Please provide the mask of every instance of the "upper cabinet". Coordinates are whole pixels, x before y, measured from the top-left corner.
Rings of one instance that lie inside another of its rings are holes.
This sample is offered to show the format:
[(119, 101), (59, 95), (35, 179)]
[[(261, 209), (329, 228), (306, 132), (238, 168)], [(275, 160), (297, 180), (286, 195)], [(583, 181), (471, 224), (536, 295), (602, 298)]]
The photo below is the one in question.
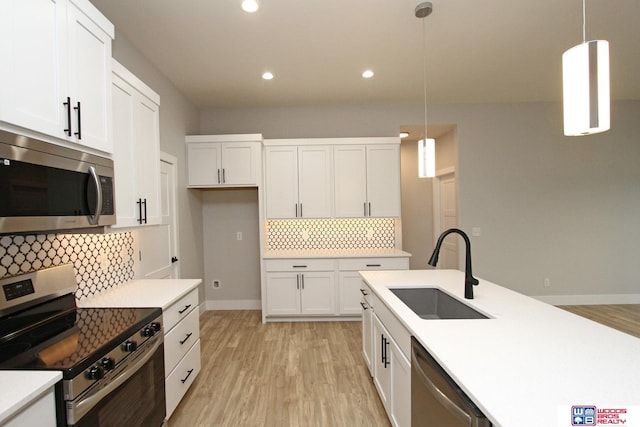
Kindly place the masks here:
[(324, 145), (288, 146), (266, 146), (265, 153), (265, 172), (267, 218), (326, 218), (331, 217), (332, 211), (331, 205), (332, 153), (332, 147)]
[(240, 135), (195, 135), (186, 137), (188, 169), (188, 186), (205, 188), (218, 187), (243, 187), (258, 186), (261, 176), (260, 170), (262, 134), (242, 134)]
[(161, 223), (160, 194), (160, 154), (159, 131), (159, 111), (160, 97), (144, 83), (114, 60), (113, 65), (113, 102), (114, 148), (113, 156), (116, 192), (116, 226), (132, 226)]
[(62, 140), (109, 153), (113, 150), (111, 111), (111, 43), (114, 36), (114, 26), (87, 0), (3, 0), (0, 4), (0, 54), (4, 60), (0, 72), (0, 121)]
[(354, 217), (399, 217), (401, 210), (400, 187), (400, 147), (396, 138), (371, 138), (383, 142), (396, 141), (395, 143), (344, 145), (334, 146), (335, 182), (334, 186), (335, 216), (343, 218)]

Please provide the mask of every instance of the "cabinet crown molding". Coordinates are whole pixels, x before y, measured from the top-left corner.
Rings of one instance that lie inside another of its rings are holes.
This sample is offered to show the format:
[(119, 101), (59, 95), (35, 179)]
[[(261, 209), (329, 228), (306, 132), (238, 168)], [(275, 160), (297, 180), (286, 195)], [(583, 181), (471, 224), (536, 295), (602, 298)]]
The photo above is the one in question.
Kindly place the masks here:
[(390, 144), (400, 144), (401, 141), (399, 137), (345, 137), (343, 138), (303, 138), (281, 139), (264, 139), (263, 144), (265, 146), (290, 146), (295, 145), (299, 146), (312, 145), (359, 145)]

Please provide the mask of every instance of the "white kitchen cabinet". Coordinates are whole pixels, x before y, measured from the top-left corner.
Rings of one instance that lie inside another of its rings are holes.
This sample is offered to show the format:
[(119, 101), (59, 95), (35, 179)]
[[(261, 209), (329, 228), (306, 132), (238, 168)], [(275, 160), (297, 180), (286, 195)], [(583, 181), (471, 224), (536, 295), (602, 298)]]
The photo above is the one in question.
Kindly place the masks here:
[(401, 270), (409, 268), (409, 257), (389, 257), (387, 258), (346, 258), (338, 260), (339, 280), (339, 313), (345, 315), (358, 315), (362, 312), (361, 301), (361, 293), (362, 279), (358, 271), (377, 270)]
[(114, 36), (114, 26), (87, 0), (8, 0), (0, 2), (0, 54), (4, 60), (0, 72), (0, 121), (52, 137), (109, 153), (113, 150), (111, 111), (111, 43)]
[(335, 302), (335, 269), (333, 260), (320, 259), (316, 260), (311, 259), (284, 260), (267, 260), (266, 265), (266, 310), (267, 316), (298, 316), (302, 315), (315, 316), (336, 315)]
[(373, 312), (374, 308), (372, 304), (371, 290), (361, 279), (359, 289), (361, 294), (362, 320), (362, 345), (363, 355), (371, 376), (374, 376), (373, 358), (374, 356), (374, 341), (373, 318)]
[(335, 171), (334, 192), (335, 217), (400, 217), (400, 163), (399, 144), (363, 144), (361, 145), (341, 145), (334, 147), (334, 165)]
[(188, 186), (193, 187), (227, 187), (258, 186), (261, 178), (260, 166), (261, 160), (261, 146), (262, 136), (258, 134), (248, 134), (246, 135), (197, 135), (187, 136)]
[(115, 175), (116, 215), (116, 227), (161, 224), (160, 196), (160, 170), (159, 113), (160, 97), (150, 88), (115, 60), (113, 60), (113, 117), (115, 142), (113, 155)]
[(332, 211), (331, 183), (332, 177), (332, 147), (324, 145), (309, 146), (274, 146), (265, 148), (266, 166), (265, 180), (266, 188), (266, 212), (267, 218), (324, 218), (331, 217)]
[[(363, 282), (362, 289), (370, 301), (368, 307), (372, 321), (368, 323), (363, 322), (363, 353), (366, 361), (369, 356), (372, 361), (374, 383), (393, 427), (409, 427), (411, 423), (411, 377), (410, 350), (410, 335), (408, 331), (403, 325), (381, 301), (373, 294), (367, 284)], [(373, 336), (371, 347), (365, 347), (365, 338), (370, 332)]]

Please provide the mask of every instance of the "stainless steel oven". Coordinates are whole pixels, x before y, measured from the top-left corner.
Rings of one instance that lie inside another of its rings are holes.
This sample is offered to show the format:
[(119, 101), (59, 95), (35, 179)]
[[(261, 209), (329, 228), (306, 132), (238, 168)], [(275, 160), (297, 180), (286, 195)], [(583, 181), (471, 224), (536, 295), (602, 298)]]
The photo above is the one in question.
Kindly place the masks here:
[(479, 409), (460, 388), (429, 353), (415, 338), (411, 337), (412, 348), (411, 363), (411, 427), (491, 427), (492, 424)]
[(58, 370), (62, 372), (62, 385), (56, 386), (57, 426), (140, 427), (158, 427), (162, 425), (166, 414), (162, 312), (161, 308), (77, 308), (74, 293), (76, 286), (72, 265), (63, 265), (0, 280), (0, 369), (26, 370)]
[(0, 234), (76, 229), (110, 225), (115, 224), (114, 197), (114, 173), (112, 160), (0, 130)]

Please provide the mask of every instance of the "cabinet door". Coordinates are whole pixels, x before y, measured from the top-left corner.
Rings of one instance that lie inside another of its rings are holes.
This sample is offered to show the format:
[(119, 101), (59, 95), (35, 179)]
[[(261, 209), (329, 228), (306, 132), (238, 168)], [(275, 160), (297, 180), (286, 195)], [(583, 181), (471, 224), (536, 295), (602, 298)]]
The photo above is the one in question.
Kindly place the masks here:
[(390, 357), (390, 346), (389, 335), (384, 327), (374, 312), (373, 319), (374, 341), (374, 358), (373, 362), (374, 370), (374, 383), (387, 413), (390, 413), (391, 393), (391, 380)]
[(306, 272), (300, 273), (301, 281), (301, 313), (311, 315), (331, 315), (335, 314), (334, 272)]
[(298, 176), (297, 147), (267, 147), (265, 150), (266, 164), (265, 182), (266, 188), (266, 216), (271, 219), (284, 218), (296, 218), (297, 214), (298, 192)]
[(115, 195), (116, 221), (118, 226), (132, 226), (137, 225), (138, 211), (136, 203), (137, 196), (136, 185), (137, 178), (136, 170), (137, 166), (135, 158), (136, 154), (133, 125), (134, 115), (135, 89), (121, 78), (114, 76), (113, 81), (113, 108), (114, 138), (115, 144), (113, 156), (115, 180)]
[(221, 181), (221, 156), (220, 145), (215, 143), (188, 143), (187, 147), (188, 163), (188, 182), (190, 186), (217, 186)]
[(363, 296), (360, 290), (362, 281), (360, 274), (356, 271), (351, 271), (347, 272), (339, 272), (339, 313), (349, 315), (360, 315), (362, 310), (361, 301)]
[(332, 151), (330, 146), (306, 146), (304, 147), (298, 147), (298, 177), (299, 213), (299, 217), (312, 218), (326, 218), (331, 217), (331, 166), (332, 160), (331, 155)]
[(0, 70), (0, 120), (60, 138), (65, 138), (64, 130), (67, 126), (66, 108), (62, 105), (68, 95), (66, 84), (67, 71), (66, 66), (67, 49), (66, 26), (66, 0), (3, 0), (0, 4), (0, 55), (2, 59)]
[(222, 184), (229, 185), (246, 185), (257, 184), (258, 180), (258, 166), (259, 144), (253, 143), (242, 144), (240, 143), (221, 143), (222, 163)]
[(286, 316), (300, 314), (300, 285), (298, 273), (268, 273), (266, 276), (266, 285), (267, 315)]
[(410, 363), (405, 357), (395, 342), (392, 341), (390, 345), (391, 359), (391, 420), (393, 425), (397, 427), (411, 427), (411, 368)]
[(366, 153), (364, 145), (351, 145), (347, 146), (338, 146), (334, 147), (334, 166), (335, 170), (334, 185), (334, 195), (335, 217), (361, 217), (365, 216), (366, 191), (366, 164), (365, 159)]
[(374, 332), (373, 329), (373, 312), (372, 308), (363, 297), (362, 300), (363, 304), (362, 309), (362, 345), (363, 355), (371, 376), (373, 377), (374, 373), (373, 364), (372, 365), (374, 352), (373, 345)]
[(400, 216), (400, 168), (399, 145), (369, 145), (366, 150), (367, 178), (367, 199), (369, 211), (367, 216), (376, 217), (396, 217)]
[(68, 11), (69, 63), (69, 82), (72, 106), (77, 108), (79, 101), (81, 110), (72, 110), (73, 133), (81, 131), (81, 136), (73, 135), (72, 139), (80, 144), (109, 153), (113, 152), (112, 125), (112, 70), (111, 66), (112, 56), (111, 37), (105, 32), (71, 2), (69, 2)]
[(138, 197), (146, 201), (145, 205), (146, 211), (146, 224), (161, 224), (160, 193), (159, 185), (160, 181), (159, 115), (159, 106), (155, 103), (140, 94), (135, 104), (134, 117), (134, 129), (136, 153), (136, 164)]

